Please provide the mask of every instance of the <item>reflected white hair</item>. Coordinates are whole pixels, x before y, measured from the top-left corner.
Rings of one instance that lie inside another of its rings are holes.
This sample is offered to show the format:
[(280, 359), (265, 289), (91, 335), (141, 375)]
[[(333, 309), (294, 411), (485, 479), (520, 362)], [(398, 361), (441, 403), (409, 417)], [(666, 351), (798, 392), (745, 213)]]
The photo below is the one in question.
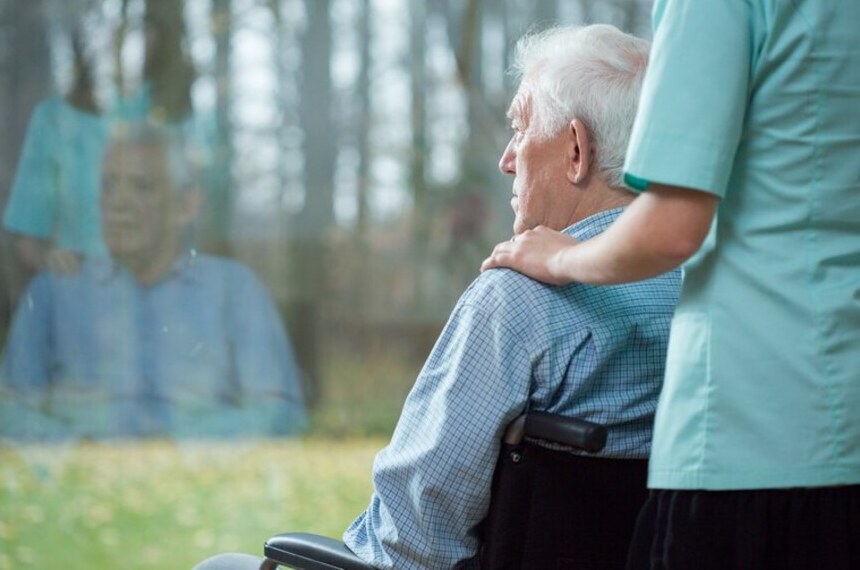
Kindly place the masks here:
[(138, 121), (120, 121), (112, 125), (108, 138), (108, 146), (116, 144), (134, 144), (155, 146), (163, 151), (172, 193), (181, 194), (197, 186), (197, 162), (193, 148), (189, 144), (179, 127), (146, 120)]
[(648, 60), (650, 42), (623, 32), (611, 25), (596, 24), (588, 26), (565, 26), (525, 35), (516, 45), (512, 70), (517, 78), (528, 78), (531, 88), (532, 124), (538, 134), (549, 137), (559, 132), (575, 119), (582, 121), (590, 131), (595, 147), (597, 167), (609, 185), (618, 188), (623, 187), (622, 170)]

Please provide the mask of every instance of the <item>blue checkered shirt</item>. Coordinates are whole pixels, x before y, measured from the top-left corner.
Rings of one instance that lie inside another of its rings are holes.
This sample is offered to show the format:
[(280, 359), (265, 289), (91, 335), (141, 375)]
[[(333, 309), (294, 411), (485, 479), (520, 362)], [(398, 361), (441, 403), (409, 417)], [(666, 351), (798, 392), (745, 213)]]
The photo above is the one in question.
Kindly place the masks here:
[[(679, 291), (681, 274), (677, 271), (649, 280), (618, 286), (547, 286), (506, 268), (483, 272), (462, 295), (407, 399), (390, 444), (377, 455), (373, 468), (374, 492), (369, 506), (344, 533), (344, 541), (357, 555), (378, 568), (415, 569), (449, 569), (468, 560), (463, 567), (472, 567), (478, 547), (476, 527), (486, 514), (492, 477), (505, 425), (524, 411), (546, 411), (579, 417), (608, 425), (609, 434), (603, 457), (640, 458), (648, 456), (653, 415), (662, 380), (670, 322)], [(596, 214), (568, 228), (565, 232), (583, 241), (600, 233), (621, 213), (621, 208)]]
[(0, 372), (0, 438), (50, 440), (80, 437), (90, 439), (167, 436), (179, 438), (257, 436), (297, 433), (304, 426), (306, 417), (298, 371), (288, 337), (269, 294), (252, 270), (232, 260), (189, 253), (181, 255), (157, 284), (141, 286), (129, 272), (108, 258), (90, 258), (75, 275), (63, 276), (46, 271), (33, 278), (13, 320)]

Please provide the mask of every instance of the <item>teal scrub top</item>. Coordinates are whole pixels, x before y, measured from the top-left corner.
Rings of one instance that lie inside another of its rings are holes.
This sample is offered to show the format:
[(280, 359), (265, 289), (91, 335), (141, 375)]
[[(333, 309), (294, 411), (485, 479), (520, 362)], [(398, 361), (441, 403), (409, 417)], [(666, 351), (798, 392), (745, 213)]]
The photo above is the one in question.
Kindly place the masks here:
[(86, 255), (105, 255), (106, 249), (102, 238), (99, 197), (101, 162), (106, 142), (107, 128), (104, 118), (80, 110), (67, 103), (62, 97), (54, 96), (46, 99), (37, 105), (30, 120), (9, 201), (4, 212), (3, 222), (6, 229), (12, 232), (53, 241), (56, 247), (73, 250)]
[(860, 3), (855, 0), (657, 0), (654, 9), (654, 44), (625, 168), (625, 179), (634, 189), (645, 190), (650, 181), (713, 193), (722, 198), (705, 245), (685, 268), (685, 281), (670, 336), (666, 378), (656, 417), (649, 478), (651, 488), (720, 490), (824, 486), (860, 483), (860, 39)]

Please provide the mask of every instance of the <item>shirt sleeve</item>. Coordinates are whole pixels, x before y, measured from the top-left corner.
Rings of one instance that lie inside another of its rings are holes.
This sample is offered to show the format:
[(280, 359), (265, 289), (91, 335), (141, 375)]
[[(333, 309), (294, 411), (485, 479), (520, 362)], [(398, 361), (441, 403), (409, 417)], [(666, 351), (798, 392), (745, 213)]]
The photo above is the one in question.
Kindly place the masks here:
[(4, 227), (11, 232), (43, 238), (51, 238), (54, 231), (57, 207), (56, 182), (55, 178), (57, 166), (52, 154), (53, 145), (51, 137), (59, 134), (51, 126), (49, 107), (43, 103), (36, 107), (31, 119), (20, 157), (9, 201), (6, 206), (3, 219)]
[(68, 427), (44, 410), (49, 387), (53, 349), (50, 325), (52, 318), (52, 300), (50, 279), (46, 272), (35, 277), (23, 296), (13, 319), (3, 359), (0, 386), (0, 434), (20, 438), (47, 439), (68, 436)]
[(724, 196), (741, 134), (748, 100), (753, 44), (751, 9), (747, 0), (722, 0), (715, 2), (696, 0), (657, 0), (654, 6), (654, 41), (625, 165), (625, 182), (635, 190), (644, 190), (650, 182), (688, 187)]
[(232, 315), (229, 327), (234, 364), (237, 372), (241, 401), (240, 409), (246, 416), (240, 424), (251, 430), (254, 426), (262, 433), (296, 434), (306, 427), (307, 421), (299, 373), (290, 342), (277, 309), (266, 289), (253, 272), (243, 266), (232, 264), (226, 268), (232, 272), (233, 290), (229, 297)]
[(51, 348), (50, 328), (52, 308), (50, 277), (49, 273), (41, 273), (33, 279), (19, 303), (12, 321), (3, 361), (3, 384), (21, 389), (43, 391), (47, 388), (49, 377), (48, 369), (50, 360)]
[(377, 455), (373, 470), (374, 492), (369, 506), (344, 533), (344, 541), (358, 556), (379, 568), (452, 568), (460, 561), (473, 559), (478, 547), (476, 528), (487, 512), (490, 487), (504, 427), (526, 407), (531, 377), (530, 361), (523, 340), (518, 338), (495, 316), (470, 305), (461, 299), (409, 394), (390, 444)]

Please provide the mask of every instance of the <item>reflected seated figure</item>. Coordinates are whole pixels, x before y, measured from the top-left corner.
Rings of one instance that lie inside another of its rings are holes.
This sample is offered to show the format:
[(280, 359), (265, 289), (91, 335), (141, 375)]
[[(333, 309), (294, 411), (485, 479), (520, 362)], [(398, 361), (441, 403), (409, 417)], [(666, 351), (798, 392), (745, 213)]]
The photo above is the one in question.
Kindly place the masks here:
[(188, 246), (190, 229), (200, 206), (200, 196), (181, 136), (168, 127), (139, 123), (116, 125), (111, 135), (102, 166), (101, 208), (103, 235), (110, 255), (86, 260), (78, 274), (64, 276), (46, 271), (34, 277), (14, 316), (3, 360), (0, 406), (0, 435), (31, 440), (76, 437), (99, 439), (157, 436), (189, 437), (290, 434), (301, 430), (306, 421), (298, 371), (280, 315), (265, 288), (251, 270), (235, 261), (196, 253)]

